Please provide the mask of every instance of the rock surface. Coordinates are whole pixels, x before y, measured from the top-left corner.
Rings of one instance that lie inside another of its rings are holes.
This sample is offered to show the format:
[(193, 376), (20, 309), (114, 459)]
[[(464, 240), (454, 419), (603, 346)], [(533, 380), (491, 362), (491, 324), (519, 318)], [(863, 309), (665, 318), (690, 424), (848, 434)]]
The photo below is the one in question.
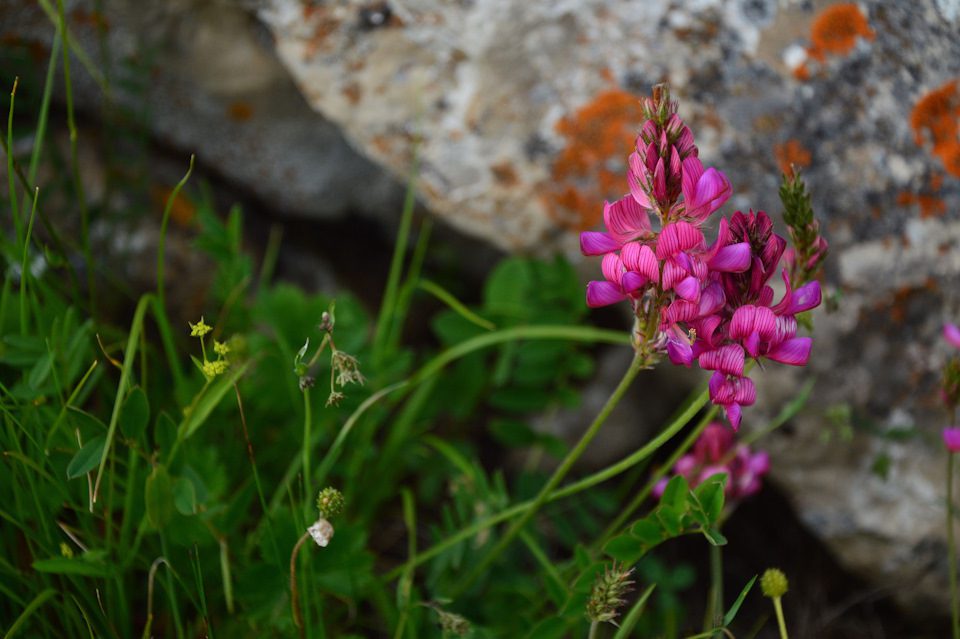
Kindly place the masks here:
[[(421, 194), (433, 211), (457, 226), (505, 248), (518, 251), (576, 250), (576, 231), (598, 223), (602, 199), (625, 192), (624, 164), (638, 120), (636, 99), (658, 81), (669, 81), (706, 160), (728, 173), (736, 193), (730, 208), (780, 209), (776, 197), (780, 171), (793, 164), (804, 169), (833, 252), (825, 275), (838, 310), (819, 314), (812, 370), (820, 378), (807, 413), (772, 441), (776, 479), (791, 492), (804, 520), (830, 545), (844, 563), (913, 608), (946, 604), (942, 460), (937, 431), (946, 419), (935, 395), (939, 368), (948, 353), (938, 334), (943, 321), (960, 317), (960, 4), (954, 0), (844, 3), (761, 0), (675, 2), (474, 0), (335, 1), (265, 0), (257, 13), (275, 36), (277, 51), (312, 106), (342, 128), (353, 144), (397, 175), (407, 174), (418, 154)], [(759, 424), (793, 394), (802, 378), (775, 365), (759, 377), (766, 404), (747, 411), (746, 419)]]
[[(223, 0), (179, 0), (175, 2), (144, 3), (137, 0), (65, 1), (68, 26), (85, 56), (72, 60), (75, 97), (82, 112), (94, 117), (103, 106), (103, 87), (108, 84), (114, 108), (125, 110), (127, 117), (142, 120), (157, 142), (180, 153), (184, 172), (191, 152), (196, 154), (199, 165), (246, 189), (278, 215), (333, 219), (353, 213), (378, 217), (382, 222), (392, 223), (402, 205), (403, 185), (348, 146), (339, 129), (309, 107), (275, 54), (269, 34), (240, 3)], [(24, 45), (34, 51), (38, 68), (44, 69), (55, 26), (37, 2), (16, 0), (0, 9), (0, 31), (7, 45)]]

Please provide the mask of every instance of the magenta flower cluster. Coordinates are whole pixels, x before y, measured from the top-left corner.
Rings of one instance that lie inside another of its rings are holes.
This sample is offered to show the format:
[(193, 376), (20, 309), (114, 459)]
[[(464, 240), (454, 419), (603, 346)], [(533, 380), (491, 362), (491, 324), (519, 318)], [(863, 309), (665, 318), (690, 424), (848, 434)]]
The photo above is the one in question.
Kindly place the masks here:
[[(673, 467), (673, 475), (683, 476), (691, 488), (700, 484), (710, 477), (722, 473), (728, 475), (725, 490), (728, 501), (740, 500), (758, 492), (761, 487), (761, 479), (770, 470), (770, 461), (766, 452), (753, 453), (746, 444), (736, 444), (734, 431), (715, 421), (707, 426), (694, 445), (692, 453), (682, 456)], [(654, 487), (653, 493), (658, 499), (663, 493), (669, 480), (665, 476)]]
[(695, 360), (701, 369), (713, 372), (709, 385), (712, 403), (722, 407), (735, 430), (741, 422), (741, 407), (753, 404), (757, 396), (754, 382), (744, 373), (747, 358), (766, 359), (799, 366), (808, 362), (812, 339), (798, 336), (796, 314), (815, 308), (821, 301), (820, 286), (815, 280), (793, 289), (786, 268), (780, 271), (786, 288), (783, 297), (774, 303), (774, 290), (768, 283), (778, 269), (788, 243), (773, 231), (771, 219), (763, 212), (735, 213), (730, 219), (720, 218), (715, 241), (707, 243), (703, 224), (732, 196), (731, 184), (720, 170), (702, 165), (691, 131), (678, 116), (663, 87), (641, 102), (646, 119), (636, 140), (636, 150), (629, 157), (627, 180), (630, 192), (618, 201), (604, 204), (605, 232), (586, 232), (581, 235), (581, 251), (588, 256), (603, 256), (601, 266), (604, 279), (588, 283), (586, 296), (589, 307), (600, 307), (628, 300), (637, 318), (635, 347), (654, 354), (665, 352), (673, 363), (689, 367)]

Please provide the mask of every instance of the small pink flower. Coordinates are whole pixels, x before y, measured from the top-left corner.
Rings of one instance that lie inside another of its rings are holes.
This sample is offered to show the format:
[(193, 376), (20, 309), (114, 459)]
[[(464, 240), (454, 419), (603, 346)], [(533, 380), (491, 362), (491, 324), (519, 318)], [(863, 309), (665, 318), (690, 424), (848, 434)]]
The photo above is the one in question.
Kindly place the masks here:
[(960, 327), (951, 323), (947, 323), (944, 325), (943, 332), (944, 336), (947, 341), (956, 348), (960, 348)]
[(950, 453), (955, 453), (960, 452), (960, 426), (945, 427), (942, 432), (943, 440), (945, 446)]

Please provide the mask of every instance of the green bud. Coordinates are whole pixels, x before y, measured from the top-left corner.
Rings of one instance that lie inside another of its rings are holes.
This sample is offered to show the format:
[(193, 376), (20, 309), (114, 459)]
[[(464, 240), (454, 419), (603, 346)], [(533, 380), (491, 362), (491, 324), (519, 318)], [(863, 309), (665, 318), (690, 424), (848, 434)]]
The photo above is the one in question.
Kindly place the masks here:
[(342, 511), (345, 503), (345, 499), (340, 491), (331, 487), (326, 487), (319, 492), (317, 500), (317, 505), (321, 518), (329, 518), (338, 514)]

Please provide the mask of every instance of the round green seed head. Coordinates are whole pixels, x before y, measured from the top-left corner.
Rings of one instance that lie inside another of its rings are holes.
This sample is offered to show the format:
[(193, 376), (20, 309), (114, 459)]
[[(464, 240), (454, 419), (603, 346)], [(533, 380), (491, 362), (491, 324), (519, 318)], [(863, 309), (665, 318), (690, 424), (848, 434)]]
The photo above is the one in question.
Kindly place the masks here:
[(766, 597), (773, 598), (778, 598), (783, 596), (788, 590), (788, 581), (784, 573), (778, 569), (772, 568), (766, 570), (762, 576), (760, 582), (762, 592)]

